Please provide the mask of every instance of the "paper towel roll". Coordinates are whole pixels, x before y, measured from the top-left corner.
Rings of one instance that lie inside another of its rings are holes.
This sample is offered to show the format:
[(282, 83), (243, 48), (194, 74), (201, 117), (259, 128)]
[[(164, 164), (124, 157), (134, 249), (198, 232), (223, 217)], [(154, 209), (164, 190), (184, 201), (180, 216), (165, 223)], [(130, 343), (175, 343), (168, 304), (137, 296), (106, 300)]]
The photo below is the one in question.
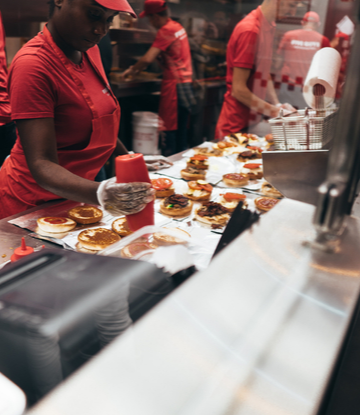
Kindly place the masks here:
[(315, 53), (304, 84), (303, 93), (304, 98), (309, 107), (314, 108), (315, 106), (315, 98), (313, 92), (313, 86), (317, 84), (323, 85), (325, 89), (324, 104), (325, 108), (331, 105), (334, 101), (338, 79), (341, 63), (341, 56), (338, 51), (330, 47), (326, 47), (319, 50)]

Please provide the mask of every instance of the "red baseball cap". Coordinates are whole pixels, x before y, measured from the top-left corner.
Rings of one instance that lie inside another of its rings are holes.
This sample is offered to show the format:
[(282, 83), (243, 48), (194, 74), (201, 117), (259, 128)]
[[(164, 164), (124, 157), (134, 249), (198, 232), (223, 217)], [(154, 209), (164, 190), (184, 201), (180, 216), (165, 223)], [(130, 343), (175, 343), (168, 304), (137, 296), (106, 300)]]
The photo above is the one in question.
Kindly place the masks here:
[(129, 13), (132, 17), (137, 18), (136, 14), (130, 5), (127, 0), (95, 0), (97, 3), (104, 7), (108, 9), (126, 13)]
[(306, 13), (303, 18), (303, 21), (308, 22), (313, 22), (318, 23), (320, 22), (320, 18), (318, 14), (317, 13), (313, 11), (310, 11)]
[(155, 14), (163, 11), (167, 9), (167, 6), (166, 1), (162, 0), (145, 0), (144, 5), (144, 11), (139, 14), (139, 17), (142, 18), (148, 15)]

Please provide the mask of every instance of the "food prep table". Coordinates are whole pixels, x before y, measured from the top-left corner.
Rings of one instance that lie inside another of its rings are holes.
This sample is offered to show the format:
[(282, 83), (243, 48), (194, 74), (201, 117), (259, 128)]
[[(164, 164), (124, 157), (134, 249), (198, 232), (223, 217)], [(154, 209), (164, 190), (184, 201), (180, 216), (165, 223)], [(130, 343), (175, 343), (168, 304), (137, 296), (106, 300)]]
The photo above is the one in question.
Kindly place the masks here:
[[(315, 208), (311, 205), (284, 198), (279, 205), (261, 218), (260, 223), (239, 237), (226, 249), (220, 253), (206, 270), (196, 274), (165, 299), (119, 338), (30, 410), (30, 415), (40, 415), (55, 412), (60, 415), (105, 413), (109, 415), (122, 413), (131, 414), (223, 414), (266, 415), (270, 413), (304, 415), (327, 413), (323, 407), (332, 375), (339, 370), (336, 363), (342, 349), (343, 342), (356, 324), (358, 294), (360, 287), (360, 264), (356, 250), (360, 228), (358, 218), (348, 217), (349, 232), (344, 233), (345, 252), (335, 261), (330, 261), (326, 254), (314, 253), (302, 244), (313, 232), (311, 221)], [(8, 217), (0, 222), (0, 246), (6, 255), (10, 255), (27, 231), (8, 224)], [(27, 244), (36, 247), (54, 245), (26, 237)], [(355, 215), (360, 210), (358, 201), (355, 205)], [(173, 161), (182, 158), (180, 154), (172, 157)], [(290, 217), (286, 214), (290, 208), (293, 213)]]

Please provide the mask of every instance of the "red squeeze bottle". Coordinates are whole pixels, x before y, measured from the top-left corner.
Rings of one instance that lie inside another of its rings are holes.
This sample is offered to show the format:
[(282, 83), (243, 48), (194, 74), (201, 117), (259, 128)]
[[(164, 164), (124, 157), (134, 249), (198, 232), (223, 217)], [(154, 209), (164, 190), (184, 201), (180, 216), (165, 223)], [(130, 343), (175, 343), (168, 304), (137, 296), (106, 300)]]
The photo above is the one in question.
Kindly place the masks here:
[[(118, 183), (143, 182), (151, 183), (146, 165), (142, 153), (138, 153), (136, 154), (129, 154), (116, 157), (115, 162), (116, 177)], [(141, 212), (131, 215), (126, 216), (130, 230), (135, 231), (145, 226), (154, 225), (154, 202), (149, 202)]]
[(13, 254), (10, 259), (12, 263), (34, 252), (34, 250), (32, 247), (26, 246), (25, 239), (26, 238), (22, 237), (21, 246), (22, 247), (19, 247), (14, 250), (14, 254)]

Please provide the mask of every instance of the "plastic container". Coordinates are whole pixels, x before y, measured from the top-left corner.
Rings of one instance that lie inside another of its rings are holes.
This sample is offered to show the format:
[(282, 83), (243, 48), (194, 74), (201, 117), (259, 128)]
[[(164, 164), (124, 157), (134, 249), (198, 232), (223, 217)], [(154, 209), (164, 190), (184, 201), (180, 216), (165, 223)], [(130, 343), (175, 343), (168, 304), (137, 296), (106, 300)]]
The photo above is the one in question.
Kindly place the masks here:
[[(162, 247), (178, 245), (182, 245), (188, 247), (192, 237), (180, 234), (175, 229), (167, 228), (163, 228), (156, 226), (147, 226), (122, 239), (118, 243), (113, 244), (101, 251), (100, 255), (126, 258), (130, 258), (124, 254), (123, 249), (132, 245), (136, 249), (135, 244), (143, 244), (144, 248), (147, 244), (149, 249), (141, 250), (139, 249), (137, 253), (133, 252), (134, 254), (130, 259), (139, 260), (143, 260), (147, 261), (151, 260), (152, 256), (156, 249)], [(167, 243), (166, 245), (158, 244), (154, 238), (154, 233), (159, 233), (170, 236), (173, 240), (177, 240), (177, 242), (171, 243)]]
[[(119, 156), (115, 159), (115, 165), (117, 181), (119, 183), (142, 182), (151, 183), (146, 165), (142, 154), (127, 154), (129, 155)], [(126, 216), (130, 230), (133, 232), (145, 226), (154, 225), (154, 202), (150, 202), (142, 211), (136, 214)]]
[(158, 114), (150, 112), (133, 112), (133, 151), (136, 153), (141, 153), (147, 155), (158, 154), (159, 134), (159, 119)]

